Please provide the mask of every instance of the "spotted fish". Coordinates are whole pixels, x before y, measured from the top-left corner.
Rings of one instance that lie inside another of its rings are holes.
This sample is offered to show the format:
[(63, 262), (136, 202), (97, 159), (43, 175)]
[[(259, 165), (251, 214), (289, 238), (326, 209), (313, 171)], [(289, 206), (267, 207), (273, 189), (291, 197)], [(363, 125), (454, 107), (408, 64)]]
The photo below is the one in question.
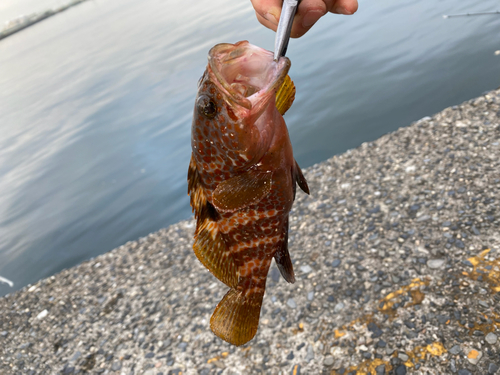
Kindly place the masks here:
[(282, 115), (292, 104), (296, 89), (287, 74), (290, 67), (290, 60), (284, 56), (275, 63), (272, 53), (243, 41), (235, 44), (218, 44), (209, 51), (207, 68), (199, 83), (192, 125), (192, 155), (188, 173), (188, 191), (197, 222), (193, 248), (196, 255), (203, 265), (230, 289), (217, 306), (210, 320), (211, 330), (223, 340), (235, 345), (242, 345), (252, 339), (257, 331), (268, 271), (273, 257), (285, 281), (292, 283), (296, 280), (288, 249), (288, 216), (295, 196), (296, 184), (309, 195), (307, 183), (293, 156), (289, 135)]

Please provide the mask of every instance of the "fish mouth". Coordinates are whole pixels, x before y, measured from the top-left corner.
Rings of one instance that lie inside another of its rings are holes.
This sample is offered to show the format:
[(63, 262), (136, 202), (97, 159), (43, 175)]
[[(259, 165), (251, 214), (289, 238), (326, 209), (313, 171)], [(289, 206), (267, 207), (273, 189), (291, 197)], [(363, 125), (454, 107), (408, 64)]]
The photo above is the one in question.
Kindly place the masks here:
[(274, 61), (273, 53), (251, 44), (247, 41), (242, 41), (235, 44), (229, 44), (225, 43), (214, 46), (209, 52), (208, 58), (210, 69), (215, 77), (219, 87), (225, 92), (226, 100), (249, 110), (256, 107), (262, 107), (262, 101), (267, 101), (282, 84), (289, 70), (291, 64), (289, 58), (281, 57), (278, 61)]

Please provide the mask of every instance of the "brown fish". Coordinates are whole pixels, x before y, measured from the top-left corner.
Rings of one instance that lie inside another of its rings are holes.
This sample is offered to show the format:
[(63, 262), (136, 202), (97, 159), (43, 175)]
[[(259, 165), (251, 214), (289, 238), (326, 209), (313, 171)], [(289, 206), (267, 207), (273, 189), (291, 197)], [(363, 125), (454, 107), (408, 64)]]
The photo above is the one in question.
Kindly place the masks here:
[(294, 158), (287, 128), (282, 115), (292, 104), (296, 89), (287, 75), (291, 63), (285, 56), (274, 62), (272, 53), (243, 41), (235, 44), (218, 44), (209, 51), (207, 68), (199, 83), (192, 126), (192, 156), (188, 173), (188, 191), (197, 222), (193, 249), (199, 260), (221, 281), (231, 288), (217, 306), (211, 318), (211, 329), (217, 336), (234, 345), (242, 345), (252, 339), (257, 331), (267, 275), (273, 256), (283, 277), (292, 284), (295, 280), (288, 249), (288, 216), (295, 196), (296, 182), (304, 192), (309, 193), (306, 181)]

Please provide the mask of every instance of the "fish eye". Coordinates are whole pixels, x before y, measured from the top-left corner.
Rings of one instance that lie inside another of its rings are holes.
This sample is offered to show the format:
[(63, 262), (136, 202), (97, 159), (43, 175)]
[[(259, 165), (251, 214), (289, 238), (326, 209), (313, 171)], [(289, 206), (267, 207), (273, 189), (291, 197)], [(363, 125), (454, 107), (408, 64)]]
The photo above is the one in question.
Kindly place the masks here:
[(198, 112), (206, 117), (211, 119), (215, 117), (217, 113), (217, 106), (213, 100), (209, 97), (205, 95), (201, 95), (198, 99), (197, 102), (197, 106)]

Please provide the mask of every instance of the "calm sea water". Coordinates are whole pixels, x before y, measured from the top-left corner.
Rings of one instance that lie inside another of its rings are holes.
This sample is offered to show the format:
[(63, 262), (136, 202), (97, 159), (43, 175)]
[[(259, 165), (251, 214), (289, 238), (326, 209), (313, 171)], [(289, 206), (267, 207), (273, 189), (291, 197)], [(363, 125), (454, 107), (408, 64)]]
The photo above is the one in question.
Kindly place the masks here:
[[(0, 275), (15, 282), (13, 289), (0, 282), (0, 296), (151, 232), (191, 216), (186, 189), (186, 172), (190, 154), (190, 124), (197, 82), (205, 68), (207, 51), (217, 43), (244, 40), (268, 49), (273, 49), (274, 34), (257, 23), (249, 1), (217, 0), (206, 2), (178, 0), (97, 0), (83, 4), (0, 41)], [(449, 0), (434, 1), (386, 0), (371, 2), (361, 0), (359, 13), (351, 17), (335, 16), (325, 17), (303, 38), (291, 41), (288, 54), (292, 62), (291, 76), (298, 89), (295, 103), (286, 116), (297, 160), (302, 167), (306, 167), (447, 107), (498, 87), (500, 82), (500, 56), (493, 55), (500, 47), (500, 16), (490, 16), (443, 19), (443, 14), (496, 10), (497, 1)], [(0, 3), (0, 23), (23, 14), (63, 4), (56, 0), (7, 0)]]

